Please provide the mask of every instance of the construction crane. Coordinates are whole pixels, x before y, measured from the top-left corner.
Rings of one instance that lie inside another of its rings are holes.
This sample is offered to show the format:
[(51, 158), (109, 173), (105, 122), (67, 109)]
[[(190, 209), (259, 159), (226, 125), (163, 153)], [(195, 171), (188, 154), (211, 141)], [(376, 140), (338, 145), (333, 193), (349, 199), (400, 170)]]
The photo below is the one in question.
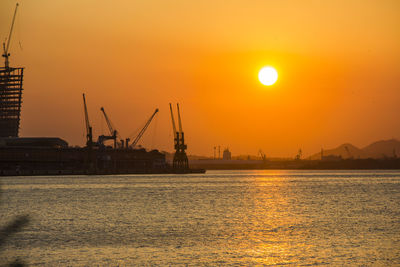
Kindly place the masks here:
[(88, 148), (92, 148), (93, 144), (93, 141), (92, 128), (90, 124), (88, 112), (86, 102), (85, 95), (83, 92), (83, 96), (84, 112), (85, 117), (86, 133), (86, 145)]
[(117, 146), (117, 140), (118, 132), (115, 128), (113, 124), (107, 115), (103, 107), (99, 108), (102, 112), (106, 121), (110, 134), (109, 136), (103, 135), (99, 136), (98, 143), (101, 145), (103, 145), (104, 141), (107, 140), (114, 140), (114, 148), (118, 147)]
[(187, 145), (184, 142), (184, 133), (182, 129), (182, 125), (180, 113), (179, 104), (177, 104), (178, 121), (179, 125), (179, 131), (176, 130), (175, 122), (173, 114), (172, 107), (171, 103), (170, 102), (170, 107), (172, 124), (174, 133), (174, 143), (175, 153), (173, 159), (173, 168), (178, 171), (179, 171), (187, 170), (189, 167), (188, 162), (188, 158), (186, 154)]
[(19, 4), (17, 2), (15, 9), (13, 17), (9, 34), (8, 38), (6, 39), (7, 43), (7, 46), (5, 42), (3, 42), (3, 55), (2, 55), (5, 59), (5, 68), (8, 69), (9, 67), (9, 59), (10, 53), (8, 52), (9, 50), (10, 41), (12, 36), (13, 29), (16, 15)]

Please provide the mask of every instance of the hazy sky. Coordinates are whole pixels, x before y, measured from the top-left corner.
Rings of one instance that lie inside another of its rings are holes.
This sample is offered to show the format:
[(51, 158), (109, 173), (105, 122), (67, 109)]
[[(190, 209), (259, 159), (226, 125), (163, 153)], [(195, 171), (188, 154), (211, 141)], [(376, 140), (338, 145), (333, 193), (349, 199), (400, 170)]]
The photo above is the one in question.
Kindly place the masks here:
[[(161, 109), (158, 117), (145, 135), (143, 142), (144, 146), (173, 151), (172, 133), (168, 102), (180, 103), (189, 154), (212, 155), (214, 146), (229, 147), (233, 154), (256, 154), (260, 148), (269, 156), (294, 156), (299, 148), (307, 155), (348, 142), (360, 147), (380, 139), (400, 138), (400, 1), (350, 1), (277, 1), (234, 1), (204, 0), (199, 1), (147, 0), (140, 1), (60, 0), (20, 1), (11, 48), (10, 66), (25, 66), (22, 118), (20, 132), (22, 136), (59, 136), (73, 145), (85, 143), (82, 92), (86, 92), (91, 120), (96, 137), (107, 129), (99, 108), (103, 106), (122, 136), (126, 137), (143, 125), (155, 108)], [(15, 5), (15, 0), (0, 0), (0, 36), (2, 41), (7, 37)], [(274, 66), (280, 75), (275, 86), (265, 87), (257, 79), (258, 70), (265, 65)]]

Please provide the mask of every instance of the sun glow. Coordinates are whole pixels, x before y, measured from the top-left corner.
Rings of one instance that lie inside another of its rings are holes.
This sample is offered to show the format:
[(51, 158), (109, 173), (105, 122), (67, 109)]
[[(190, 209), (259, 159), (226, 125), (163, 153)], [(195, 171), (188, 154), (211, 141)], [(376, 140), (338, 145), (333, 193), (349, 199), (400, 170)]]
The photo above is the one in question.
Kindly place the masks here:
[(276, 70), (272, 67), (263, 67), (259, 72), (258, 77), (260, 82), (264, 85), (268, 86), (272, 85), (276, 82), (278, 78), (278, 74)]

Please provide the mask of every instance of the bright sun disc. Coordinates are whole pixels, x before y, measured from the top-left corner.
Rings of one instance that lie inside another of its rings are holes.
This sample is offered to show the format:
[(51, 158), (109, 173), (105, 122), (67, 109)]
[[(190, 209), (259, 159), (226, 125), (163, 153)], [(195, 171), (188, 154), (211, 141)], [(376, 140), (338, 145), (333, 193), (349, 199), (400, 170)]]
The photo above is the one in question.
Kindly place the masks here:
[(276, 70), (272, 67), (263, 67), (259, 72), (258, 77), (260, 82), (264, 85), (268, 86), (272, 85), (276, 82), (278, 78), (278, 74)]

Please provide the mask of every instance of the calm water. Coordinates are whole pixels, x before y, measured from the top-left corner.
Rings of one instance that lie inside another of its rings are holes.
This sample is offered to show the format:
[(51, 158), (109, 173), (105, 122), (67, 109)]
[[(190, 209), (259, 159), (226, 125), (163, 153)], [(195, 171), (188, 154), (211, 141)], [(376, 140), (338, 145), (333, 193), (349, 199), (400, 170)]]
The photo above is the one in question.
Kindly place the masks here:
[(30, 214), (31, 221), (24, 231), (14, 235), (0, 251), (0, 262), (12, 261), (17, 258), (32, 265), (196, 265), (281, 265), (306, 266), (315, 265), (400, 266), (400, 172), (396, 171), (210, 171), (202, 175), (164, 175), (142, 176), (132, 175), (110, 176), (77, 176), (0, 178), (2, 191), (0, 207), (1, 211), (0, 226), (4, 225), (17, 215)]

